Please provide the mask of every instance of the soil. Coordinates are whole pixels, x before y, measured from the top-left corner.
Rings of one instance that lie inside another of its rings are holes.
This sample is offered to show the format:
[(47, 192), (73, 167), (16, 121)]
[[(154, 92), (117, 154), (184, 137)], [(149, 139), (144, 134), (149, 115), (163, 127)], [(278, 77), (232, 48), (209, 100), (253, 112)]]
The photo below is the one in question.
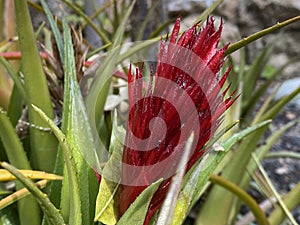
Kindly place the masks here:
[[(290, 191), (300, 180), (300, 159), (282, 158), (266, 158), (263, 164), (272, 182), (276, 189), (280, 194), (284, 194)], [(286, 132), (283, 135), (272, 148), (270, 152), (283, 151), (290, 151), (300, 153), (300, 122)], [(300, 118), (300, 113), (299, 106), (291, 105), (287, 105), (282, 111), (274, 120), (272, 124), (271, 130), (277, 130), (284, 125), (293, 120)], [(300, 206), (298, 206), (293, 212), (294, 217), (300, 225)]]

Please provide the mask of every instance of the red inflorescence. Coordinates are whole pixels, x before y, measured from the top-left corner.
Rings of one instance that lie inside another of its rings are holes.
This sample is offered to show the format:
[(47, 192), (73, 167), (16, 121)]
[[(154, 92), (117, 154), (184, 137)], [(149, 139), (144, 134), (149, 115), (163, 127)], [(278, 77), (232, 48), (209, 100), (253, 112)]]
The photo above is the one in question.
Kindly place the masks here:
[[(205, 28), (199, 29), (197, 23), (179, 36), (180, 21), (179, 17), (174, 26), (171, 36), (161, 41), (158, 56), (158, 62), (155, 74), (151, 74), (149, 84), (144, 92), (142, 68), (137, 68), (134, 75), (131, 66), (128, 73), (129, 99), (130, 109), (122, 161), (123, 162), (122, 175), (123, 182), (120, 198), (120, 214), (124, 214), (130, 205), (145, 188), (153, 182), (161, 177), (165, 178), (151, 200), (144, 224), (148, 224), (150, 220), (162, 204), (169, 188), (172, 176), (175, 172), (186, 142), (192, 133), (196, 134), (192, 147), (192, 152), (186, 166), (186, 172), (196, 163), (206, 150), (204, 146), (219, 126), (222, 120), (222, 115), (228, 107), (232, 105), (235, 99), (232, 93), (228, 98), (224, 97), (229, 88), (221, 90), (230, 72), (230, 68), (219, 78), (220, 69), (224, 63), (224, 53), (228, 46), (218, 49), (222, 28), (222, 23), (216, 31), (213, 18), (208, 18)], [(157, 167), (150, 167), (165, 161), (172, 156), (172, 160)], [(133, 171), (124, 165), (129, 165), (139, 169)], [(137, 139), (142, 140), (148, 140), (145, 142), (136, 142)], [(152, 118), (160, 118), (161, 120), (153, 121)], [(135, 182), (134, 179), (138, 179), (144, 182)], [(153, 145), (153, 140), (159, 140)], [(166, 172), (170, 172), (166, 177)]]

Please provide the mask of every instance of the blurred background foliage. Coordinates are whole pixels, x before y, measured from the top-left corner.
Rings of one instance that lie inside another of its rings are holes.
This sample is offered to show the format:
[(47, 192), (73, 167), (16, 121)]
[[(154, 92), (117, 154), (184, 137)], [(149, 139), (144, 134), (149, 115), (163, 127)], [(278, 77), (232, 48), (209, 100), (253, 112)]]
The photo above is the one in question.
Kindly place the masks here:
[[(212, 154), (203, 162), (205, 169), (200, 170), (199, 161), (191, 172), (180, 178), (184, 181), (172, 195), (177, 201), (170, 215), (175, 215), (169, 224), (256, 224), (299, 224), (300, 185), (297, 171), (292, 187), (284, 193), (277, 190), (264, 166), (264, 160), (272, 158), (291, 159), (295, 168), (299, 169), (300, 151), (286, 151), (269, 152), (289, 129), (299, 129), (299, 111), (289, 113), (291, 120), (274, 130), (274, 123), (282, 111), (300, 92), (300, 83), (279, 97), (280, 86), (275, 86), (285, 80), (283, 76), (291, 66), (299, 63), (299, 52), (286, 54), (279, 66), (273, 58), (277, 54), (283, 43), (291, 46), (290, 32), (299, 33), (299, 12), (293, 10), (280, 14), (260, 16), (263, 27), (245, 23), (245, 17), (239, 20), (239, 26), (245, 29), (226, 40), (226, 26), (248, 10), (267, 12), (269, 5), (251, 4), (244, 1), (189, 1), (190, 6), (180, 1), (141, 0), (134, 2), (128, 0), (118, 1), (90, 0), (82, 1), (49, 1), (1, 0), (0, 5), (0, 152), (0, 161), (3, 168), (0, 172), (0, 224), (21, 224), (25, 225), (54, 224), (116, 224), (143, 224), (147, 205), (161, 180), (149, 186), (136, 201), (140, 208), (130, 208), (119, 221), (117, 214), (114, 199), (119, 187), (102, 179), (100, 189), (93, 168), (84, 159), (83, 154), (100, 147), (96, 140), (99, 136), (106, 148), (114, 152), (123, 149), (115, 141), (115, 136), (123, 132), (120, 122), (115, 119), (113, 113), (117, 108), (119, 117), (126, 112), (127, 97), (123, 94), (126, 83), (129, 56), (149, 45), (156, 43), (166, 34), (178, 15), (182, 16), (183, 24), (189, 26), (200, 20), (204, 22), (208, 15), (222, 16), (225, 20), (224, 43), (231, 40), (232, 46), (227, 50), (228, 61), (233, 67), (229, 82), (232, 90), (238, 90), (241, 96), (225, 115), (226, 133), (217, 142), (224, 150)], [(110, 159), (95, 154), (93, 166), (103, 167)], [(143, 40), (123, 53), (117, 47), (122, 44)], [(157, 220), (171, 212), (162, 208)], [(290, 24), (282, 33), (271, 33)], [(239, 5), (238, 13), (227, 7)], [(294, 16), (298, 16), (282, 24), (276, 22), (286, 20)], [(272, 27), (264, 33), (259, 31), (267, 27)], [(249, 39), (240, 38), (256, 33)], [(272, 40), (264, 41), (267, 34)], [(295, 135), (297, 145), (300, 138)], [(11, 176), (7, 171), (11, 172), (17, 179)], [(32, 180), (40, 180), (35, 185)], [(259, 203), (262, 210), (256, 208)], [(116, 73), (114, 68), (121, 68)], [(253, 205), (249, 198), (255, 200)], [(251, 42), (260, 38), (259, 42)], [(151, 223), (156, 224), (155, 218)]]

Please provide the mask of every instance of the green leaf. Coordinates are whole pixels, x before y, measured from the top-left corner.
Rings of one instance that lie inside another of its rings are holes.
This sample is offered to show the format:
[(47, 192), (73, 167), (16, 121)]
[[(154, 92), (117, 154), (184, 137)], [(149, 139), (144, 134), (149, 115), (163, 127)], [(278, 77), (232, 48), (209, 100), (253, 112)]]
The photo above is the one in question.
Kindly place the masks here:
[(1, 162), (1, 166), (11, 172), (14, 176), (18, 178), (18, 179), (32, 194), (37, 200), (41, 207), (43, 211), (47, 216), (50, 223), (50, 224), (57, 225), (65, 225), (64, 221), (58, 209), (55, 208), (55, 207), (50, 201), (47, 196), (41, 191), (39, 189), (31, 180), (27, 178), (20, 172), (14, 167), (5, 162)]
[(63, 41), (61, 37), (59, 29), (56, 23), (53, 18), (53, 16), (46, 3), (45, 0), (40, 0), (41, 4), (46, 14), (47, 18), (49, 22), (55, 39), (59, 53), (61, 61), (64, 62), (64, 50)]
[(16, 126), (18, 121), (21, 116), (22, 111), (23, 107), (23, 102), (25, 101), (26, 102), (27, 100), (25, 90), (20, 78), (16, 72), (14, 70), (12, 66), (4, 57), (0, 56), (0, 62), (6, 70), (7, 72), (14, 82), (14, 84), (12, 92), (10, 99), (10, 103), (8, 109), (8, 117), (10, 118), (11, 122), (14, 126)]
[(105, 44), (109, 44), (110, 42), (110, 41), (104, 32), (102, 32), (92, 20), (78, 7), (74, 4), (73, 3), (66, 0), (62, 0), (63, 2), (71, 8), (87, 22), (91, 27), (102, 39)]
[(18, 123), (18, 121), (22, 115), (23, 109), (23, 102), (24, 104), (23, 98), (15, 85), (14, 85), (11, 96), (10, 101), (10, 102), (7, 114), (13, 126), (16, 127)]
[(124, 61), (126, 59), (133, 56), (138, 52), (144, 49), (146, 49), (156, 44), (160, 41), (162, 37), (158, 37), (151, 39), (136, 43), (136, 44), (131, 47), (125, 52), (119, 55), (117, 62), (120, 63)]
[[(90, 212), (89, 174), (89, 166), (86, 160), (94, 166), (96, 167), (98, 162), (97, 158), (96, 149), (86, 112), (86, 110), (76, 77), (76, 68), (74, 56), (73, 47), (70, 30), (65, 20), (63, 20), (64, 39), (65, 49), (65, 62), (64, 66), (65, 76), (65, 93), (63, 117), (63, 130), (66, 134), (66, 138), (72, 151), (71, 154), (74, 159), (77, 173), (78, 183), (80, 187), (80, 192), (78, 193), (80, 196), (81, 218), (83, 224), (91, 224)], [(72, 219), (78, 217), (75, 214), (77, 210), (75, 205), (68, 201), (69, 197), (72, 200), (73, 193), (69, 193), (70, 188), (64, 187), (62, 193), (62, 210), (64, 215), (69, 218), (71, 225), (76, 222)], [(67, 211), (70, 207), (70, 212)], [(79, 221), (79, 216), (76, 220)], [(67, 179), (65, 183), (68, 183)]]
[[(49, 198), (52, 203), (58, 208), (60, 208), (61, 197), (62, 183), (63, 182), (51, 182), (48, 193)], [(64, 158), (63, 151), (60, 145), (59, 144), (58, 151), (54, 172), (56, 174), (61, 175), (65, 174), (63, 172), (65, 164)], [(48, 225), (47, 221), (45, 217), (43, 217), (42, 225)]]
[(144, 19), (141, 24), (139, 28), (139, 30), (137, 34), (136, 41), (141, 41), (143, 38), (144, 33), (146, 29), (147, 25), (149, 22), (152, 17), (153, 19), (153, 13), (154, 13), (156, 8), (157, 8), (159, 1), (157, 1), (151, 6), (150, 10), (147, 10), (147, 14), (144, 18)]
[[(250, 117), (253, 113), (253, 111), (259, 101), (266, 92), (276, 77), (281, 75), (283, 70), (288, 66), (294, 63), (299, 61), (300, 57), (295, 57), (289, 60), (289, 61), (279, 68), (275, 70), (270, 74), (268, 79), (253, 93), (251, 98), (248, 103), (247, 110), (244, 111), (243, 117), (245, 118), (243, 124), (248, 123)], [(253, 118), (252, 124), (256, 123), (258, 118), (260, 118), (262, 114), (264, 114), (269, 104), (273, 99), (274, 95), (275, 95), (277, 90), (275, 89), (271, 95), (269, 95), (269, 96), (263, 105), (260, 109), (258, 113), (256, 113), (255, 118), (254, 120)]]
[(159, 25), (156, 29), (152, 31), (149, 37), (149, 39), (155, 38), (156, 37), (164, 30), (168, 28), (168, 26), (175, 22), (175, 18), (171, 19), (169, 19), (162, 24)]
[(119, 217), (119, 191), (118, 193), (121, 176), (121, 168), (122, 156), (123, 142), (125, 135), (125, 131), (122, 127), (118, 127), (117, 122), (117, 117), (115, 113), (113, 126), (110, 145), (110, 151), (112, 154), (109, 160), (106, 164), (102, 172), (102, 176), (99, 190), (97, 198), (96, 205), (95, 221), (99, 221), (105, 224), (110, 225), (116, 224), (117, 220)]
[[(64, 65), (65, 56), (63, 40), (59, 28), (53, 18), (53, 16), (46, 3), (45, 0), (41, 0), (41, 4), (44, 10), (52, 30), (52, 32), (54, 36), (58, 50), (60, 58)], [(52, 182), (49, 189), (50, 189), (48, 193), (50, 199), (53, 203), (55, 206), (59, 207), (62, 187), (62, 183), (60, 182)], [(62, 151), (60, 146), (59, 145), (54, 171), (54, 173), (59, 174), (63, 174), (64, 162)], [(43, 224), (43, 225), (47, 225), (47, 222), (44, 217)]]
[(104, 61), (102, 65), (96, 73), (95, 79), (94, 79), (89, 92), (86, 99), (86, 107), (88, 111), (88, 116), (96, 144), (100, 153), (99, 158), (101, 163), (105, 162), (108, 160), (106, 151), (105, 147), (101, 141), (99, 140), (99, 136), (98, 132), (100, 129), (105, 104), (107, 96), (109, 92), (112, 75), (118, 63), (116, 59), (118, 58), (120, 50), (120, 44), (121, 44), (126, 25), (133, 8), (135, 1), (133, 1), (126, 13), (115, 35), (112, 47)]
[(116, 224), (118, 217), (118, 206), (119, 192), (118, 194), (119, 183), (115, 183), (110, 181), (105, 178), (102, 178), (96, 203), (95, 221), (99, 221), (103, 223), (108, 225), (112, 225)]
[(210, 176), (215, 170), (221, 161), (233, 146), (248, 135), (255, 132), (268, 124), (272, 121), (266, 121), (251, 127), (249, 127), (233, 135), (221, 144), (224, 150), (222, 151), (217, 151), (213, 150), (207, 153), (206, 156), (201, 159), (201, 161), (196, 164), (186, 175), (186, 183), (180, 192), (178, 201), (176, 207), (173, 222), (172, 224), (181, 224), (184, 220), (192, 207), (200, 197), (203, 190)]
[(265, 47), (261, 53), (257, 56), (247, 72), (244, 76), (243, 79), (244, 84), (243, 89), (242, 98), (243, 96), (243, 101), (242, 106), (244, 111), (248, 111), (248, 105), (253, 95), (257, 80), (261, 75), (269, 59), (274, 48), (274, 43), (273, 42), (272, 44)]
[[(265, 131), (266, 131), (267, 127), (263, 127), (263, 128), (252, 134), (242, 141), (236, 150), (234, 156), (222, 172), (222, 177), (226, 178), (236, 184), (240, 183), (244, 175), (244, 172), (251, 158), (252, 152), (255, 151), (257, 144), (260, 140)], [(218, 213), (219, 217), (212, 217), (218, 221), (213, 221), (213, 223), (218, 224), (226, 224), (232, 209), (234, 215), (239, 211), (236, 207), (237, 202), (232, 194), (227, 192), (221, 187), (213, 187), (207, 199), (207, 202), (204, 206), (205, 210), (201, 209), (205, 212), (200, 214), (199, 218), (200, 222), (202, 220), (211, 221), (212, 216)], [(273, 106), (257, 120), (259, 122), (270, 119), (274, 118), (284, 106), (300, 92), (300, 86), (290, 94), (275, 102)], [(222, 197), (223, 201), (219, 202)], [(214, 209), (212, 211), (212, 205)], [(235, 168), (239, 168), (238, 170)]]
[[(54, 114), (46, 79), (43, 69), (41, 60), (37, 46), (32, 25), (31, 22), (26, 0), (14, 0), (18, 37), (18, 42), (21, 54), (22, 54), (21, 63), (22, 72), (24, 76), (24, 85), (26, 94), (29, 118), (30, 123), (40, 127), (47, 127), (47, 125), (37, 114), (32, 108), (31, 103), (42, 109), (50, 118), (54, 118)], [(45, 132), (31, 127), (30, 131), (31, 163), (34, 169), (43, 170), (43, 171), (52, 172), (55, 164), (57, 149), (57, 141), (53, 135), (49, 132)]]
[[(0, 138), (2, 142), (6, 152), (7, 157), (11, 164), (21, 169), (31, 169), (30, 165), (25, 152), (23, 148), (22, 144), (17, 135), (14, 128), (9, 119), (0, 106)], [(40, 217), (39, 215), (40, 211), (37, 204), (36, 200), (32, 196), (28, 196), (18, 202), (18, 207), (20, 211), (19, 213), (22, 221), (21, 224), (28, 224), (30, 220), (34, 224), (40, 224)], [(17, 189), (21, 188), (21, 184), (17, 184)]]
[[(269, 151), (275, 142), (279, 140), (279, 139), (286, 131), (297, 123), (297, 121), (292, 121), (287, 124), (283, 126), (272, 134), (270, 137), (268, 137), (264, 144), (259, 147), (255, 152), (256, 157), (260, 160), (263, 160), (266, 155)], [(257, 169), (257, 165), (254, 161), (253, 158), (251, 158), (247, 166), (247, 174), (244, 175), (243, 178), (240, 183), (240, 187), (244, 188), (242, 189), (247, 189), (251, 180), (251, 178), (253, 174)]]
[[(299, 206), (300, 202), (300, 197), (299, 199), (300, 193), (300, 182), (298, 182), (290, 192), (283, 197), (283, 201), (284, 203), (290, 211), (291, 211), (298, 206)], [(286, 215), (280, 205), (276, 205), (274, 209), (271, 213), (269, 217), (269, 220), (272, 225), (278, 225), (283, 223), (281, 222), (285, 219)]]
[(12, 125), (8, 117), (5, 113), (1, 107), (0, 108), (0, 138), (4, 146), (6, 153), (11, 164), (19, 168), (20, 169), (31, 169), (30, 165), (25, 152), (23, 148), (22, 144), (18, 137), (18, 136), (15, 131), (15, 129)]
[(33, 105), (32, 106), (33, 108), (38, 114), (49, 126), (54, 134), (57, 138), (60, 144), (64, 154), (64, 157), (66, 165), (67, 172), (68, 173), (64, 176), (65, 180), (67, 175), (69, 182), (69, 190), (72, 195), (70, 195), (70, 200), (71, 210), (70, 215), (72, 215), (69, 222), (71, 224), (78, 225), (82, 224), (81, 216), (81, 209), (80, 192), (80, 188), (78, 182), (78, 174), (77, 169), (70, 145), (67, 141), (66, 137), (51, 119), (40, 109)]
[(266, 79), (272, 79), (274, 75), (274, 73), (275, 75), (277, 70), (274, 66), (268, 65), (267, 64), (264, 70), (261, 75), (261, 78)]
[(267, 173), (258, 159), (253, 153), (252, 156), (252, 157), (256, 164), (257, 164), (258, 170), (260, 172), (266, 183), (266, 185), (270, 190), (273, 195), (276, 199), (276, 201), (281, 207), (291, 222), (292, 224), (296, 225), (297, 223), (288, 208), (287, 208), (280, 195), (277, 191), (267, 174)]
[[(101, 15), (101, 13), (106, 11), (114, 2), (112, 1), (108, 2), (106, 2), (102, 5), (101, 6), (101, 7), (95, 10), (91, 16), (88, 17), (92, 20), (93, 20), (97, 18)], [(88, 25), (87, 21), (84, 21), (81, 26), (82, 30)]]
[(14, 82), (14, 84), (17, 88), (19, 92), (23, 98), (24, 101), (26, 101), (26, 95), (24, 87), (19, 76), (15, 73), (13, 68), (9, 62), (2, 56), (0, 56), (0, 62), (4, 67), (7, 71), (9, 75), (12, 79)]
[(118, 225), (129, 225), (127, 224), (134, 225), (143, 225), (146, 214), (151, 200), (153, 195), (157, 190), (163, 179), (161, 179), (153, 183), (142, 192), (130, 206), (125, 213), (120, 219), (117, 224)]
[(292, 91), (290, 94), (283, 97), (279, 100), (257, 121), (262, 121), (268, 119), (274, 118), (284, 106), (296, 96), (300, 93), (300, 85), (299, 87)]
[(288, 151), (286, 151), (282, 150), (284, 151), (279, 151), (268, 153), (266, 156), (266, 158), (289, 158), (293, 159), (300, 160), (300, 153)]

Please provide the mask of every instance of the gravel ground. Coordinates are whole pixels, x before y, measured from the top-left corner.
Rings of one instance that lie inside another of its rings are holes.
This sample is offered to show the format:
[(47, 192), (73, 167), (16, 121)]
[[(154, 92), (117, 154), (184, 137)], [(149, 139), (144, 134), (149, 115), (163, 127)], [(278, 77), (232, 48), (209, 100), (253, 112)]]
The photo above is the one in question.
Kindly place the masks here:
[[(271, 159), (271, 158), (265, 160), (263, 164), (269, 176), (278, 192), (282, 194), (289, 192), (293, 187), (296, 184), (300, 181), (300, 159), (283, 158)], [(295, 152), (300, 153), (300, 122), (293, 127), (288, 130), (277, 142), (272, 148), (270, 152), (283, 151), (291, 151)], [(300, 111), (298, 107), (294, 105), (287, 105), (284, 109), (274, 120), (272, 125), (271, 130), (277, 130), (284, 125), (293, 120), (300, 118)], [(293, 212), (293, 214), (298, 223), (300, 224), (300, 205)]]

